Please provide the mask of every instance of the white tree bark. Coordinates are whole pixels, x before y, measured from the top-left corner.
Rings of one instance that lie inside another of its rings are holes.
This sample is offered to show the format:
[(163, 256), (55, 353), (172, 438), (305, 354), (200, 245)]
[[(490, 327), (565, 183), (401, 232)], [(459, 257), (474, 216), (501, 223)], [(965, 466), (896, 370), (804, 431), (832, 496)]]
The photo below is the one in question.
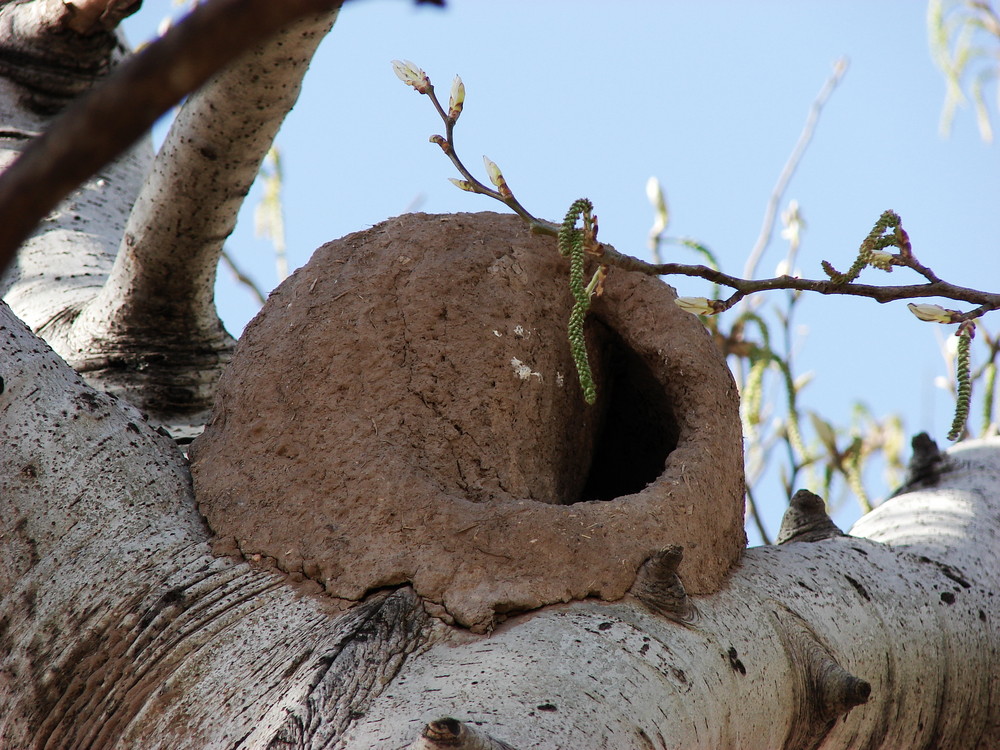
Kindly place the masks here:
[(267, 571), (211, 555), (209, 533), (196, 509), (186, 463), (173, 442), (153, 429), (132, 406), (89, 387), (0, 303), (0, 445), (0, 704), (0, 746), (14, 748), (229, 748), (241, 737), (245, 747), (266, 747), (276, 737), (289, 737), (293, 747), (317, 747), (342, 733), (393, 676), (406, 656), (434, 630), (416, 598), (407, 591), (377, 596), (369, 603), (346, 610), (344, 603), (310, 595), (310, 588)]
[(858, 525), (870, 538), (842, 536), (750, 550), (724, 592), (694, 601), (695, 614), (682, 624), (635, 601), (562, 605), (511, 619), (490, 636), (474, 636), (431, 620), (406, 588), (359, 605), (325, 600), (299, 582), (212, 555), (191, 492), (185, 463), (171, 441), (157, 434), (132, 407), (92, 390), (3, 308), (0, 331), (3, 392), (0, 396), (0, 519), (0, 639), (0, 739), (9, 747), (230, 747), (265, 747), (281, 736), (293, 747), (444, 747), (419, 736), (428, 722), (447, 716), (468, 722), (467, 736), (484, 732), (514, 747), (715, 748), (829, 747), (994, 747), (1000, 735), (996, 688), (997, 556), (1000, 549), (1000, 440), (971, 443), (950, 452), (938, 486), (895, 497)]
[[(62, 337), (50, 342), (79, 370), (92, 373), (91, 379), (110, 392), (118, 391), (172, 423), (204, 424), (214, 397), (216, 381), (235, 344), (218, 319), (214, 301), (215, 274), (223, 244), (233, 230), (240, 207), (283, 120), (297, 100), (305, 72), (318, 45), (332, 26), (338, 11), (298, 21), (246, 55), (187, 100), (175, 120), (130, 215), (110, 277)], [(179, 402), (176, 393), (183, 383), (187, 391)], [(150, 362), (130, 362), (138, 353)], [(165, 376), (170, 380), (166, 388), (158, 389)]]

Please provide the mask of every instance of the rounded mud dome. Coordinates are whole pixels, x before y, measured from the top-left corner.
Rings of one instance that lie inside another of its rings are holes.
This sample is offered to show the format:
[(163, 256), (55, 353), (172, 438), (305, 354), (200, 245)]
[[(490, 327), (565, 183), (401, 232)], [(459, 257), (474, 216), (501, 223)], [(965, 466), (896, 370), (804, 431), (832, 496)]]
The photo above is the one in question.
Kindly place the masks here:
[(557, 253), (554, 238), (535, 235), (514, 215), (483, 214), (404, 215), (324, 246), (274, 292), (242, 337), (221, 383), (212, 422), (191, 449), (198, 504), (224, 548), (271, 558), (288, 573), (300, 573), (318, 582), (333, 596), (357, 600), (375, 588), (407, 583), (461, 624), (480, 630), (491, 627), (497, 614), (592, 596), (613, 600), (626, 594), (644, 560), (670, 544), (684, 547), (679, 573), (690, 593), (716, 591), (744, 546), (742, 445), (736, 388), (723, 358), (697, 319), (673, 305), (674, 290), (655, 278), (612, 268), (585, 325), (598, 396), (593, 407), (584, 402), (566, 337), (569, 312), (568, 261)]

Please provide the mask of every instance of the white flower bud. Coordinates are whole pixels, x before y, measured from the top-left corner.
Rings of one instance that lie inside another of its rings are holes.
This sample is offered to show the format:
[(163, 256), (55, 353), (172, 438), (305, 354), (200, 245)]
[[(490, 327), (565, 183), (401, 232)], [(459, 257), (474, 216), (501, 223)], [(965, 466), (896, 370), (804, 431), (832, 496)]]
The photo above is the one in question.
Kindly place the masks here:
[(505, 184), (505, 181), (501, 171), (495, 162), (492, 161), (484, 155), (483, 158), (487, 173), (492, 184), (498, 188)]

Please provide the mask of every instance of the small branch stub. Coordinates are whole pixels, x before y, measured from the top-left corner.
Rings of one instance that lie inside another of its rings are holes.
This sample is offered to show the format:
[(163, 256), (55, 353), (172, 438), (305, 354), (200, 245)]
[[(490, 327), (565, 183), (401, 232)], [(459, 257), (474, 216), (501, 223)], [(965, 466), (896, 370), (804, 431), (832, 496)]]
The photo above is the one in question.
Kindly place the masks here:
[(856, 706), (867, 702), (871, 693), (871, 683), (852, 674), (841, 666), (831, 651), (802, 617), (782, 604), (775, 602), (773, 611), (776, 621), (777, 632), (795, 669), (794, 689), (798, 694), (795, 699), (798, 715), (790, 725), (790, 730), (782, 746), (804, 750), (819, 748), (838, 720)]
[(421, 733), (421, 737), (405, 750), (483, 750), (518, 750), (512, 746), (494, 738), (482, 731), (463, 722), (450, 717), (444, 717), (427, 723)]
[(912, 455), (908, 465), (905, 483), (893, 493), (893, 497), (920, 489), (936, 487), (939, 482), (942, 474), (946, 469), (947, 463), (946, 454), (941, 451), (935, 441), (926, 433), (922, 432), (914, 436), (911, 440)]
[(827, 513), (823, 498), (807, 490), (798, 490), (791, 499), (789, 508), (784, 515), (777, 539), (778, 544), (796, 541), (813, 542), (845, 535), (843, 531), (833, 522)]
[(683, 548), (678, 545), (670, 545), (648, 559), (639, 570), (632, 592), (635, 597), (651, 610), (679, 623), (692, 624), (697, 618), (697, 609), (688, 596), (677, 573), (683, 554)]

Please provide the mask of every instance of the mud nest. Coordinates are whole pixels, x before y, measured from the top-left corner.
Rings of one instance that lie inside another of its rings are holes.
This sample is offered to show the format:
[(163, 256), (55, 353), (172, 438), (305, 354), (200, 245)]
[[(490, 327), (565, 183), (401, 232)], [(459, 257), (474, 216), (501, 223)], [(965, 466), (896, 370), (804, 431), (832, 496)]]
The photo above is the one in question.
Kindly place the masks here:
[(697, 319), (673, 305), (674, 290), (655, 278), (611, 269), (602, 298), (595, 300), (585, 328), (599, 395), (594, 407), (584, 402), (568, 346), (568, 262), (557, 253), (554, 238), (532, 235), (516, 216), (486, 214), (404, 215), (326, 245), (274, 292), (244, 334), (222, 379), (212, 421), (191, 449), (196, 495), (223, 552), (266, 558), (288, 573), (314, 580), (335, 598), (360, 599), (376, 588), (409, 584), (445, 617), (477, 630), (489, 628), (499, 614), (592, 596), (614, 601), (626, 594), (644, 560), (671, 543), (684, 546), (681, 577), (692, 593), (716, 591), (744, 545), (742, 449), (736, 388), (722, 357)]

